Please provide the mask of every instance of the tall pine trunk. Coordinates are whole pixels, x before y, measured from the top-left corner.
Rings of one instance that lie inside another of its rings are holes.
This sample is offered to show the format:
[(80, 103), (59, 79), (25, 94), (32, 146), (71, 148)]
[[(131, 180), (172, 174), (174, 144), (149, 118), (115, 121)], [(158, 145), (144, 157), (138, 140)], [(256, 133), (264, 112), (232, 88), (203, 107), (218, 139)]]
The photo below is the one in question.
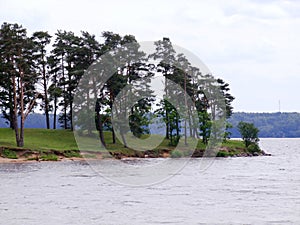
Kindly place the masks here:
[[(111, 90), (110, 91), (110, 102), (109, 106), (110, 104), (111, 114), (111, 121), (113, 121), (112, 108), (113, 103), (114, 99), (114, 96)], [(112, 127), (112, 138), (113, 144), (116, 144), (116, 137), (114, 129), (112, 124), (111, 123)]]
[(25, 120), (24, 115), (24, 84), (23, 82), (24, 74), (25, 73), (21, 72), (20, 84), (20, 111), (21, 109), (20, 116), (20, 129), (19, 138), (18, 147), (23, 147), (24, 145), (24, 124)]
[(98, 125), (97, 123), (98, 128), (99, 136), (100, 141), (103, 147), (106, 147), (105, 138), (104, 140), (103, 126), (102, 119), (100, 115), (100, 112), (97, 112), (96, 117), (97, 115), (97, 119)]
[(166, 110), (166, 139), (170, 139), (170, 134), (169, 136), (170, 130), (169, 115), (168, 109), (166, 108), (165, 112)]
[(47, 82), (46, 71), (45, 64), (43, 64), (43, 81), (44, 97), (45, 109), (46, 125), (47, 129), (50, 129), (50, 125), (49, 110), (49, 101), (48, 97)]
[(13, 123), (13, 128), (15, 132), (16, 143), (19, 148), (19, 137), (18, 120), (18, 111), (17, 107), (18, 101), (17, 96), (16, 79), (16, 77), (14, 76), (12, 77), (13, 91), (13, 99), (14, 103), (13, 110), (13, 118), (12, 125)]
[(103, 126), (102, 119), (100, 113), (100, 106), (98, 102), (96, 104), (96, 125), (98, 132), (100, 141), (102, 146), (105, 147), (106, 147), (105, 138), (104, 140)]
[(116, 137), (114, 129), (112, 127), (112, 138), (113, 144), (116, 144)]
[[(165, 100), (165, 105), (166, 121), (166, 139), (170, 139), (170, 129), (169, 114), (168, 108), (167, 106), (168, 102), (166, 101)], [(167, 82), (166, 73), (165, 76), (165, 92), (166, 96), (168, 96), (167, 87)]]
[[(98, 99), (97, 98), (95, 107), (96, 119), (96, 125), (98, 132), (99, 138), (102, 145), (102, 146), (106, 148), (106, 145), (104, 137), (103, 129), (103, 125), (101, 115), (100, 113), (101, 109), (101, 105)], [(93, 90), (94, 94), (96, 97), (96, 99), (98, 95), (97, 91), (96, 82), (97, 81), (93, 80)], [(89, 111), (90, 106), (89, 102), (90, 102), (89, 92), (88, 94), (87, 92), (88, 99), (87, 100), (88, 105), (87, 107)], [(89, 130), (92, 128), (88, 128)], [(102, 93), (102, 90), (101, 91)]]
[(186, 78), (187, 76), (185, 72), (184, 75), (184, 94), (185, 106), (186, 110), (185, 114), (184, 127), (184, 142), (186, 146), (187, 144), (187, 127), (188, 111), (190, 111), (186, 108), (188, 108), (187, 99), (187, 82)]
[(55, 87), (54, 98), (54, 104), (53, 102), (54, 106), (54, 110), (53, 114), (54, 112), (53, 119), (53, 129), (56, 129), (57, 113), (57, 104), (58, 102), (57, 103), (58, 98), (57, 100), (57, 95), (56, 91), (58, 90), (56, 90), (57, 86), (56, 88), (57, 82), (57, 75), (55, 71), (54, 78)]
[(57, 99), (55, 96), (54, 103), (54, 108), (53, 123), (53, 129), (56, 129), (57, 113)]
[(11, 129), (14, 129), (14, 108), (12, 103), (14, 102), (13, 93), (9, 91), (8, 96), (9, 94), (9, 99), (10, 103), (9, 108), (9, 125)]

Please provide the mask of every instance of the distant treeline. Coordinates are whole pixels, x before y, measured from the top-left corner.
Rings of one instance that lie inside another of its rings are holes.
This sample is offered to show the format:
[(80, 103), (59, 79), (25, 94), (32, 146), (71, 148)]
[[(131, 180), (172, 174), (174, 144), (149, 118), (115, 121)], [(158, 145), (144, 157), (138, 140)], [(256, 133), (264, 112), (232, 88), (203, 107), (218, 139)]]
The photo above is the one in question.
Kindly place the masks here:
[[(232, 134), (231, 137), (235, 138), (240, 137), (240, 135), (237, 129), (237, 124), (241, 121), (254, 123), (256, 127), (260, 129), (259, 136), (260, 138), (269, 137), (279, 138), (288, 137), (292, 138), (295, 137), (300, 137), (300, 113), (252, 113), (236, 112), (238, 113), (233, 113), (232, 117), (228, 120), (233, 126), (233, 128), (229, 129)], [(25, 123), (25, 128), (46, 128), (45, 118), (44, 114), (34, 113), (29, 115)], [(9, 126), (0, 115), (0, 127), (9, 127)], [(53, 124), (53, 116), (54, 115), (50, 114), (50, 120)], [(57, 127), (59, 128), (58, 122), (57, 120)]]
[(273, 113), (252, 113), (236, 112), (238, 113), (233, 113), (232, 117), (228, 121), (234, 126), (229, 130), (232, 134), (231, 137), (241, 137), (237, 129), (237, 124), (241, 121), (253, 123), (260, 130), (259, 137), (264, 138), (264, 137), (283, 138), (285, 137), (290, 138), (300, 137), (300, 113), (279, 113), (281, 112)]
[[(42, 128), (46, 129), (47, 127), (45, 119), (45, 115), (38, 113), (32, 113), (28, 115), (28, 117), (25, 122), (25, 128)], [(0, 128), (9, 128), (9, 124), (7, 120), (6, 121), (0, 113)], [(54, 121), (54, 115), (50, 113), (49, 118), (52, 125)], [(56, 121), (56, 125), (57, 129), (62, 129), (60, 126), (58, 119)]]

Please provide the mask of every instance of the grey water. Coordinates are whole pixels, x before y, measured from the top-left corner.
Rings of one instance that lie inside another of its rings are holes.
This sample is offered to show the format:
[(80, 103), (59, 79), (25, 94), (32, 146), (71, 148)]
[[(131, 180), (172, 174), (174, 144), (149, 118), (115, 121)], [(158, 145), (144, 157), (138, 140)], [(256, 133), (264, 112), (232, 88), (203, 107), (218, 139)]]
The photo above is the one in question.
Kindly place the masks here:
[[(203, 171), (198, 170), (201, 159), (192, 159), (182, 170), (166, 181), (151, 186), (135, 187), (117, 184), (102, 177), (88, 164), (84, 162), (52, 162), (12, 164), (0, 164), (0, 224), (11, 225), (22, 225), (99, 224), (242, 224), (300, 224), (300, 139), (262, 139), (260, 146), (273, 156), (230, 158), (217, 158), (209, 167)], [(109, 167), (112, 160), (104, 160), (103, 165)], [(181, 160), (174, 160), (175, 164)], [(139, 160), (139, 164), (144, 162)]]

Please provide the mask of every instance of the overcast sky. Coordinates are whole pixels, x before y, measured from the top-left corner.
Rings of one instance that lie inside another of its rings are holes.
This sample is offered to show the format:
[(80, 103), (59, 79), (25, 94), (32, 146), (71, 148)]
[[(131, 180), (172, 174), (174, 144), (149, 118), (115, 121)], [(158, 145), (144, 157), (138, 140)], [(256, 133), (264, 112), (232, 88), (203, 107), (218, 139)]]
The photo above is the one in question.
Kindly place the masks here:
[(114, 0), (69, 1), (57, 0), (46, 1), (38, 0), (0, 0), (0, 22), (20, 23), (30, 32), (41, 30), (48, 31), (53, 35), (59, 29), (74, 31), (77, 35), (82, 30), (92, 33), (99, 37), (102, 31), (112, 31), (122, 35), (131, 34), (135, 36), (138, 41), (155, 41), (168, 36), (173, 43), (189, 50), (198, 56), (208, 67), (214, 76), (222, 78), (230, 84), (231, 92), (236, 98), (233, 105), (235, 111), (259, 112), (275, 112), (279, 110), (279, 99), (281, 103), (281, 111), (295, 111), (300, 112), (300, 103), (298, 99), (300, 95), (300, 1), (284, 0), (280, 1), (266, 0), (209, 0), (205, 1), (197, 0), (186, 0), (182, 1), (172, 0), (151, 0), (147, 1), (135, 0), (118, 1)]

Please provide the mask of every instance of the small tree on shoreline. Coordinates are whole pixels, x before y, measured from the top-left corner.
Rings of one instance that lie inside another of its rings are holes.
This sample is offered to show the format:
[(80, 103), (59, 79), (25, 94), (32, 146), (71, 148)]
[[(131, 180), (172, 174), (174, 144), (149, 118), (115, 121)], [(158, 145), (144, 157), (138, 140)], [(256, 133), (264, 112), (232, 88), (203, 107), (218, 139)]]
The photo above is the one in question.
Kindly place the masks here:
[(246, 148), (248, 148), (251, 144), (258, 145), (259, 138), (258, 137), (259, 129), (255, 127), (253, 123), (251, 123), (241, 122), (243, 121), (239, 122), (238, 126), (237, 126), (240, 133), (245, 144)]

